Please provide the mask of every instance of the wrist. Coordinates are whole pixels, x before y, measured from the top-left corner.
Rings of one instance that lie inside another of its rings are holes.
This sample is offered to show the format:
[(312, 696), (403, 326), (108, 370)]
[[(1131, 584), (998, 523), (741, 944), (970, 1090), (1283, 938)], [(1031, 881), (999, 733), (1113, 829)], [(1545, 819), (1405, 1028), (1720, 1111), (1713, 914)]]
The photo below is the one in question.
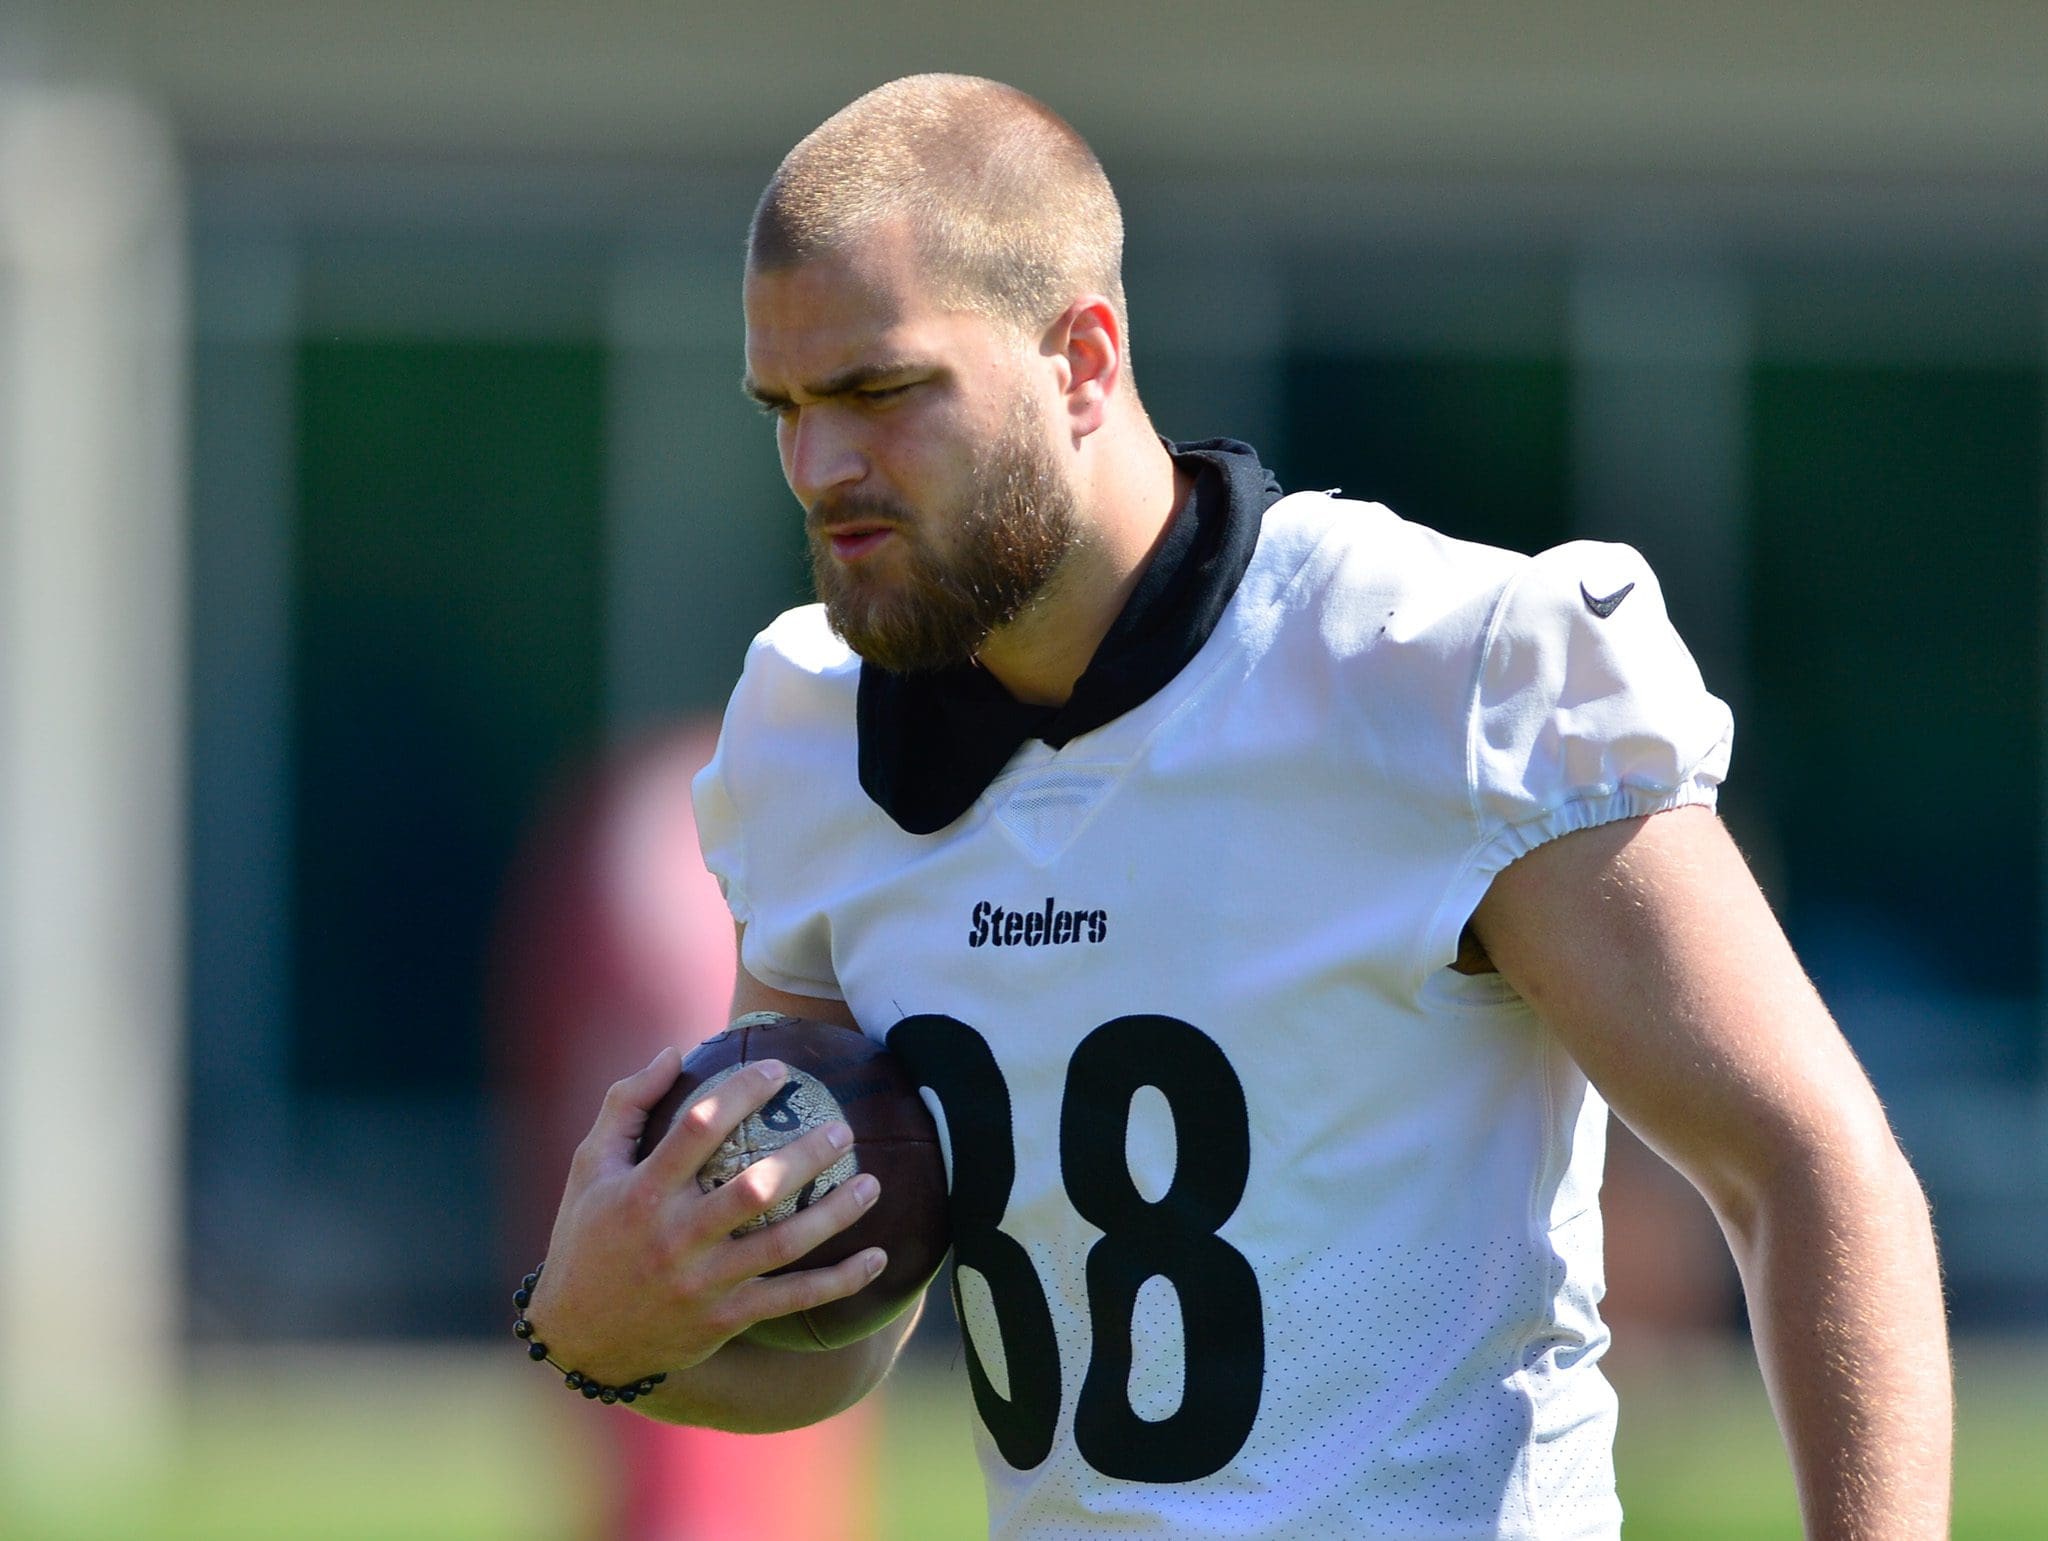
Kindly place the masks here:
[(665, 1370), (628, 1376), (612, 1382), (564, 1362), (555, 1355), (526, 1314), (545, 1265), (544, 1261), (523, 1279), (512, 1297), (518, 1313), (513, 1324), (513, 1334), (523, 1342), (530, 1360), (548, 1365), (563, 1374), (565, 1388), (606, 1405), (618, 1403), (630, 1404), (649, 1394), (668, 1378)]

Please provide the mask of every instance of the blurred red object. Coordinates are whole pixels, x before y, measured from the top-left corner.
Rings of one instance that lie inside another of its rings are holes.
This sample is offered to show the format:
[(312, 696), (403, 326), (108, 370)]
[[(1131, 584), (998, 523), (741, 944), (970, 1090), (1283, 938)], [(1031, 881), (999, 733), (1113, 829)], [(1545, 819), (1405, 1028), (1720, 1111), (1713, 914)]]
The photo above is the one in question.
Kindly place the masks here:
[[(508, 875), (491, 962), (492, 1039), (507, 1195), (505, 1272), (513, 1280), (542, 1258), (568, 1164), (607, 1087), (671, 1042), (686, 1050), (725, 1027), (736, 971), (732, 922), (716, 883), (703, 867), (689, 795), (690, 781), (715, 747), (715, 723), (698, 723), (639, 743), (578, 780), (542, 817)], [(873, 1421), (864, 1407), (809, 1429), (773, 1436), (738, 1436), (658, 1424), (622, 1409), (576, 1408), (604, 1428), (617, 1462), (618, 1509), (604, 1534), (626, 1541), (751, 1541), (761, 1532), (763, 1495), (773, 1494), (775, 1529), (811, 1541), (863, 1541), (872, 1534), (872, 1497), (866, 1484)]]

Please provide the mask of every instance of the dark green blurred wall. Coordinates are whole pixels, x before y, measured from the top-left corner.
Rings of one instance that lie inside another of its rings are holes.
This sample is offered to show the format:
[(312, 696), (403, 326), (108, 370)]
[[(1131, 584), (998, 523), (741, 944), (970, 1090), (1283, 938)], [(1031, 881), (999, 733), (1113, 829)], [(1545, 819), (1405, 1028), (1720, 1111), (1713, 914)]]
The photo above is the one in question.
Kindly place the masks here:
[(481, 986), (488, 929), (504, 867), (551, 779), (592, 753), (600, 737), (605, 353), (589, 342), (400, 339), (307, 341), (297, 349), (297, 502), (292, 561), (294, 1081), (307, 1091), (451, 1091), (474, 1087), (484, 1068)]
[(1785, 859), (1787, 905), (1794, 927), (1825, 909), (1864, 919), (1881, 949), (1910, 945), (1947, 987), (1966, 992), (2028, 994), (2040, 989), (2043, 587), (2040, 511), (2047, 402), (2040, 368), (1996, 365), (1763, 363), (1753, 372), (1752, 717), (1741, 737), (1760, 763)]
[[(375, 233), (273, 250), (275, 311), (201, 336), (195, 457), (195, 842), (192, 1271), (196, 1318), (217, 1334), (470, 1331), (499, 1295), (495, 1195), (506, 1132), (490, 1093), (485, 961), (505, 868), (547, 794), (616, 739), (717, 703), (738, 669), (747, 634), (802, 593), (800, 521), (777, 472), (771, 435), (736, 392), (740, 336), (730, 261), (690, 243), (618, 256), (580, 233), (574, 242)], [(1757, 319), (1726, 351), (1620, 370), (1587, 347), (1569, 261), (1488, 251), (1459, 262), (1335, 247), (1267, 269), (1264, 308), (1219, 333), (1238, 275), (1167, 303), (1170, 245), (1153, 235), (1153, 268), (1132, 270), (1140, 385), (1168, 433), (1249, 435), (1291, 488), (1338, 487), (1464, 537), (1531, 551), (1577, 536), (1634, 542), (1658, 565), (1673, 612), (1739, 710), (1735, 765), (1724, 807), (1945, 1207), (1950, 1236), (2019, 1234), (1983, 1163), (1938, 1122), (1952, 1089), (2039, 1083), (2043, 681), (2042, 448), (2048, 427), (2038, 284), (1909, 270), (1857, 296), (1827, 272), (1715, 271)], [(2031, 1265), (1964, 1241), (1951, 1261), (1959, 1301), (2034, 1310)], [(241, 306), (263, 264), (231, 253), (200, 270)], [(1661, 378), (1679, 387), (1636, 412)], [(1598, 476), (1587, 458), (1623, 446)]]

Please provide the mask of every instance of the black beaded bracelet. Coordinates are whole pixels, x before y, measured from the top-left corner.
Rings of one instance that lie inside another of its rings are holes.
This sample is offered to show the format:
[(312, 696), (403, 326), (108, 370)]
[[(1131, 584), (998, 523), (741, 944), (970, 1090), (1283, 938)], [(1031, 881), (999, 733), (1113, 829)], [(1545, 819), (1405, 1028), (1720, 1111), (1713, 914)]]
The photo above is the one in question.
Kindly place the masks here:
[(622, 1385), (606, 1385), (562, 1365), (550, 1357), (547, 1345), (533, 1338), (533, 1328), (524, 1315), (545, 1262), (524, 1277), (513, 1298), (518, 1314), (513, 1325), (513, 1334), (526, 1343), (528, 1357), (535, 1362), (545, 1362), (564, 1373), (564, 1384), (571, 1391), (580, 1391), (583, 1397), (609, 1405), (617, 1403), (630, 1404), (666, 1380), (666, 1372), (659, 1372)]

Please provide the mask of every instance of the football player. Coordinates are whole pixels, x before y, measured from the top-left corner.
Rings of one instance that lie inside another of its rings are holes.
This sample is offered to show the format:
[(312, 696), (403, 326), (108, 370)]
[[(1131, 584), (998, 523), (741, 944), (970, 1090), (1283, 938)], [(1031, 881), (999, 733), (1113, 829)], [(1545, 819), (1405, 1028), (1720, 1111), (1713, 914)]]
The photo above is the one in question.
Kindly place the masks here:
[[(995, 1535), (1611, 1537), (1617, 1530), (1597, 1192), (1609, 1108), (1701, 1189), (1732, 1245), (1810, 1532), (1927, 1538), (1945, 1532), (1950, 1413), (1945, 1325), (1927, 1207), (1874, 1096), (1713, 811), (1732, 727), (1668, 622), (1655, 577), (1631, 549), (1582, 541), (1530, 558), (1451, 540), (1375, 506), (1282, 489), (1242, 443), (1164, 443), (1149, 424), (1132, 371), (1116, 199), (1086, 143), (1037, 101), (990, 81), (926, 75), (885, 85), (828, 120), (785, 158), (755, 213), (746, 267), (746, 387), (773, 420), (783, 471), (806, 517), (819, 604), (777, 618), (754, 644), (696, 796), (707, 857), (741, 929), (739, 1010), (776, 1009), (836, 1022), (890, 1044), (937, 1103), (948, 1136), (959, 1300)], [(856, 1290), (878, 1257), (764, 1279), (872, 1202), (873, 1181), (853, 1182), (788, 1222), (735, 1239), (735, 1226), (836, 1159), (827, 1129), (707, 1196), (686, 1179), (724, 1132), (775, 1089), (773, 1071), (734, 1078), (640, 1169), (628, 1153), (677, 1064), (669, 1053), (613, 1089), (574, 1166), (530, 1318), (556, 1359), (606, 1383), (667, 1371), (641, 1411), (739, 1430), (802, 1425), (850, 1405), (888, 1372), (911, 1319), (836, 1353), (787, 1354), (732, 1340), (751, 1323)]]

